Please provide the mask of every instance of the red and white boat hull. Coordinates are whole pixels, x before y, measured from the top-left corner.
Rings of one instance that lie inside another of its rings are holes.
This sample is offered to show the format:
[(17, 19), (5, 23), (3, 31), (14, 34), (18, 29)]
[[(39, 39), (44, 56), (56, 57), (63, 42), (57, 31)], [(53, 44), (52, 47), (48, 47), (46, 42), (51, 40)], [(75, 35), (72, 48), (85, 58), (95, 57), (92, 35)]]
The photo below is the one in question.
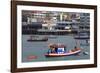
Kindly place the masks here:
[(45, 54), (46, 57), (55, 57), (64, 56), (68, 56), (77, 54), (81, 52), (81, 50), (79, 50), (77, 51), (65, 53), (53, 53)]

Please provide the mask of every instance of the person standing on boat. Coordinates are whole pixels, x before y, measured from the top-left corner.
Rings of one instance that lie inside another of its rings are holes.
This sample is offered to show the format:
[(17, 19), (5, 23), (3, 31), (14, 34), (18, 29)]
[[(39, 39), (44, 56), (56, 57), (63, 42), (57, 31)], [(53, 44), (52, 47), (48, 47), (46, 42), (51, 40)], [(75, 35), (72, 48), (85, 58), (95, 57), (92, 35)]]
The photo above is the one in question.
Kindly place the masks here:
[(74, 48), (75, 49), (77, 49), (76, 45)]
[(65, 45), (64, 47), (64, 53), (66, 53), (67, 52), (66, 47)]

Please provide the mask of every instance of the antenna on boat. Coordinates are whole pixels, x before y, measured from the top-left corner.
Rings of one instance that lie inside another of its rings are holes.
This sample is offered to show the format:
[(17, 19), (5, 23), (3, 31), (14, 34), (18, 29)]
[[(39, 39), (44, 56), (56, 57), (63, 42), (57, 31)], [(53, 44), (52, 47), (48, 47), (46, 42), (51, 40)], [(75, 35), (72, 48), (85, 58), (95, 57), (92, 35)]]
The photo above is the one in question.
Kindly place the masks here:
[(78, 40), (76, 40), (76, 47), (80, 48), (80, 41)]

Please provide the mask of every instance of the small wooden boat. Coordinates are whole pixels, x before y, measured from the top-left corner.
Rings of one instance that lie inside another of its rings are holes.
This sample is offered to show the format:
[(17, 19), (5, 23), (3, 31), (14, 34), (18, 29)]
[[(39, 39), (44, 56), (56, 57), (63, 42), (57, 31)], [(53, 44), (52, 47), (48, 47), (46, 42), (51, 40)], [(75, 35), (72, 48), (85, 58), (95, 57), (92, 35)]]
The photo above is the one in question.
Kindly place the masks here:
[(69, 53), (65, 52), (67, 53), (53, 53), (45, 54), (46, 57), (55, 57), (66, 56), (75, 55), (81, 52), (81, 50), (79, 50), (72, 52), (67, 52)]
[[(47, 57), (57, 57), (66, 56), (75, 55), (81, 52), (81, 49), (79, 48), (75, 48), (71, 50), (70, 49), (67, 53), (65, 49), (66, 47), (63, 45), (59, 45), (61, 46), (57, 45), (55, 46), (55, 44), (52, 45), (49, 46), (54, 48), (53, 49), (54, 51), (54, 52), (50, 51), (46, 54), (44, 55)], [(50, 49), (49, 48), (49, 50), (50, 50)], [(51, 48), (51, 50), (52, 50), (52, 49)], [(57, 51), (55, 51), (55, 50), (56, 50)], [(53, 47), (53, 46), (54, 46), (54, 47)]]

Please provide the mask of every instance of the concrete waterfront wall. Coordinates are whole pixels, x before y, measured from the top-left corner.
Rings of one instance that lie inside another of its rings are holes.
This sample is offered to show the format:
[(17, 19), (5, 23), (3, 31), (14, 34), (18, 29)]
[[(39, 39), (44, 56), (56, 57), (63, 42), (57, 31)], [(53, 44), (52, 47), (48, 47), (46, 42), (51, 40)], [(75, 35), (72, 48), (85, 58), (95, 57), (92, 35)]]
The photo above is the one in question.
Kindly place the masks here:
[(69, 31), (71, 32), (67, 31), (49, 31), (49, 30), (45, 32), (43, 31), (31, 30), (32, 29), (28, 30), (22, 30), (22, 34), (32, 34), (45, 35), (60, 35), (73, 34), (77, 34), (77, 31)]

